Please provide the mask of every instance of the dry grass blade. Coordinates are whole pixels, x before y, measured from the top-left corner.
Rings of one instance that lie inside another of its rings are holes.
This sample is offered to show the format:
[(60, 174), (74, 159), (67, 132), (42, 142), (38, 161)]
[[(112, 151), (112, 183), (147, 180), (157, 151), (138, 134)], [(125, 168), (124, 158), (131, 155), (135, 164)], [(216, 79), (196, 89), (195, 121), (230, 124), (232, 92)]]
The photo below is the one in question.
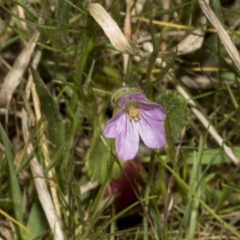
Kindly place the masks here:
[(37, 189), (39, 199), (44, 210), (46, 217), (51, 228), (55, 236), (56, 240), (64, 240), (64, 236), (60, 225), (59, 219), (58, 219), (55, 211), (54, 206), (49, 193), (47, 187), (41, 167), (36, 158), (34, 157), (31, 161), (31, 170), (34, 177), (34, 181)]
[[(41, 167), (41, 166), (36, 158), (37, 157), (33, 157), (30, 163), (30, 165), (35, 185), (41, 205), (44, 210), (46, 217), (51, 228), (54, 234), (56, 239), (63, 240), (64, 238), (63, 232), (62, 232), (58, 216), (61, 214), (57, 214), (59, 211), (59, 205), (58, 198), (56, 202), (56, 198), (57, 193), (55, 188), (51, 186), (50, 188), (53, 196), (53, 202), (51, 196), (48, 190)], [(25, 110), (26, 109), (22, 109), (22, 126), (24, 138), (25, 143), (27, 143), (29, 136), (28, 121), (28, 116)], [(28, 82), (25, 91), (26, 93), (25, 98), (26, 102), (30, 96), (30, 92), (31, 88), (35, 88), (31, 74), (29, 74)], [(41, 58), (41, 51), (38, 51), (33, 60), (34, 67), (37, 67)], [(27, 150), (28, 154), (31, 154), (33, 148), (32, 144), (29, 144)], [(43, 152), (46, 153), (46, 147), (43, 142)], [(38, 110), (37, 111), (38, 112), (40, 111), (40, 107), (41, 106), (37, 105)], [(52, 179), (52, 174), (50, 171), (49, 178)], [(37, 115), (37, 119), (38, 121), (41, 115)], [(46, 154), (44, 154), (45, 159), (46, 158)], [(36, 105), (34, 105), (35, 109), (36, 110)], [(36, 96), (32, 97), (35, 99)]]
[[(153, 44), (150, 42), (147, 42), (143, 43), (143, 48), (146, 52), (151, 53), (153, 52)], [(164, 58), (159, 57), (156, 59), (156, 63), (163, 66), (164, 67), (166, 66), (166, 62), (162, 59)]]
[[(101, 27), (112, 44), (115, 48), (117, 50), (123, 53), (131, 55), (137, 55), (143, 57), (150, 57), (151, 54), (144, 52), (139, 49), (135, 48), (132, 47), (127, 39), (122, 32), (117, 24), (113, 19), (100, 4), (96, 3), (90, 3), (88, 6), (88, 10), (90, 14), (96, 21)], [(159, 52), (157, 56), (161, 57), (173, 55), (171, 51), (167, 51), (165, 52)]]
[[(126, 15), (124, 25), (124, 35), (125, 35), (127, 40), (130, 40), (131, 38), (131, 30), (132, 32), (131, 25), (131, 10), (133, 3), (133, 1), (131, 0), (126, 0)], [(126, 75), (127, 71), (127, 67), (129, 58), (129, 55), (125, 54), (123, 56), (123, 66), (124, 72)]]
[(91, 190), (96, 188), (99, 184), (96, 182), (88, 181), (90, 182), (88, 182), (82, 186), (81, 185), (80, 190), (81, 194), (83, 194)]
[(134, 50), (132, 48), (130, 44), (122, 32), (117, 24), (113, 19), (100, 4), (96, 3), (90, 3), (88, 6), (88, 10), (90, 14), (96, 21), (101, 27), (112, 44), (116, 49), (117, 50), (123, 53), (129, 54), (132, 55), (134, 54)]
[(183, 88), (179, 86), (177, 86), (177, 90), (191, 105), (191, 109), (211, 135), (216, 141), (219, 145), (223, 147), (223, 149), (227, 155), (232, 161), (234, 164), (238, 165), (239, 163), (239, 159), (236, 157), (231, 148), (230, 148), (225, 145), (223, 140), (216, 130), (213, 126), (200, 111), (196, 108), (196, 104), (194, 102)]
[[(54, 206), (50, 195), (45, 181), (43, 172), (41, 168), (41, 166), (36, 158), (37, 157), (33, 157), (30, 163), (30, 165), (31, 169), (38, 195), (40, 201), (44, 211), (49, 224), (52, 230), (56, 240), (64, 240), (64, 236), (62, 231), (61, 228), (59, 220), (56, 214)], [(28, 119), (26, 111), (23, 108), (22, 113), (22, 127), (24, 138), (25, 143), (29, 142), (28, 141), (29, 135), (28, 123)], [(31, 154), (33, 150), (33, 147), (31, 143), (30, 143), (27, 150), (28, 154)]]
[(10, 102), (13, 93), (21, 81), (21, 79), (28, 65), (33, 52), (36, 45), (37, 40), (39, 39), (40, 33), (41, 32), (37, 31), (35, 33), (29, 42), (25, 47), (17, 58), (11, 70), (9, 71), (4, 80), (2, 86), (0, 93), (0, 105), (8, 104)]
[(212, 10), (208, 4), (205, 0), (198, 0), (200, 6), (202, 10), (207, 17), (208, 19), (215, 28), (219, 37), (226, 49), (228, 53), (239, 70), (240, 70), (240, 59), (239, 54), (236, 48), (225, 29), (223, 27), (221, 23)]
[(182, 55), (186, 54), (191, 53), (199, 49), (202, 45), (204, 39), (204, 35), (206, 30), (206, 17), (204, 16), (203, 15), (200, 19), (200, 24), (204, 26), (196, 29), (184, 39), (175, 47), (170, 51), (177, 52), (177, 55)]
[(0, 231), (3, 238), (0, 238), (1, 240), (4, 239), (14, 239), (13, 234), (10, 228), (8, 223), (3, 221), (4, 220), (0, 220)]
[(193, 76), (183, 75), (181, 78), (182, 82), (189, 88), (200, 89), (205, 89), (212, 88), (214, 83), (216, 82), (216, 79), (213, 78), (208, 76), (203, 75), (199, 75), (195, 74)]
[[(36, 120), (39, 121), (41, 117), (41, 113), (39, 100), (38, 96), (36, 92), (35, 84), (33, 83), (33, 79), (32, 74), (29, 74), (28, 83), (26, 87), (26, 96), (29, 92), (30, 95), (30, 89), (32, 89), (32, 96), (34, 103), (34, 107), (36, 115)], [(53, 185), (55, 184), (50, 184), (50, 188), (54, 205), (56, 212), (57, 215), (60, 220), (61, 217), (60, 204), (57, 195), (57, 191), (55, 186)], [(49, 154), (48, 149), (45, 143), (46, 143), (45, 135), (42, 135), (41, 138), (41, 145), (42, 151), (44, 155), (45, 160), (49, 159)], [(41, 51), (37, 51), (33, 60), (32, 66), (36, 69), (40, 61), (42, 54), (42, 52)], [(48, 177), (49, 179), (53, 179), (55, 175), (55, 171), (53, 169), (48, 172)], [(45, 161), (45, 164), (48, 165), (49, 161)], [(29, 99), (29, 94), (28, 97)], [(38, 187), (37, 185), (36, 188)]]
[[(33, 102), (36, 118), (37, 122), (41, 117), (41, 114), (40, 103), (36, 90), (34, 82), (33, 84), (33, 79), (31, 73), (29, 76), (29, 83), (30, 81), (29, 85), (31, 86), (31, 90)], [(33, 61), (32, 66), (36, 69), (38, 65), (38, 58), (40, 59), (42, 55), (42, 52), (38, 50), (36, 53), (35, 57)]]

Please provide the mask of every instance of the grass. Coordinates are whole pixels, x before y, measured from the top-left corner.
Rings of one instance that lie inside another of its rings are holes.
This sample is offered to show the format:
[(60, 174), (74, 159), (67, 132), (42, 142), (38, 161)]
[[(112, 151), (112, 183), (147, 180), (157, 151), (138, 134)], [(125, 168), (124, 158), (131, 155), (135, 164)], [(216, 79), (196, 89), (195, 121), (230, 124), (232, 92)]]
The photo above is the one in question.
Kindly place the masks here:
[[(146, 1), (142, 6), (134, 0), (132, 5), (127, 1), (97, 1), (101, 6), (84, 1), (61, 0), (57, 1), (2, 1), (0, 3), (0, 85), (0, 239), (60, 239), (159, 239), (163, 240), (182, 239), (240, 239), (239, 170), (240, 151), (239, 118), (239, 56), (236, 50), (240, 48), (238, 3), (211, 1), (210, 7), (214, 13), (200, 8), (201, 1), (165, 1), (163, 5), (156, 1)], [(165, 124), (167, 142), (161, 150), (148, 150), (141, 142), (139, 154), (134, 161), (124, 162), (117, 158), (114, 141), (103, 137), (102, 132), (107, 121), (112, 115), (111, 97), (113, 93), (124, 86), (142, 89), (150, 101), (161, 103), (168, 115)], [(123, 33), (111, 21), (107, 12), (111, 15)], [(117, 188), (122, 192), (119, 196), (115, 192)], [(219, 25), (214, 25), (219, 20)]]

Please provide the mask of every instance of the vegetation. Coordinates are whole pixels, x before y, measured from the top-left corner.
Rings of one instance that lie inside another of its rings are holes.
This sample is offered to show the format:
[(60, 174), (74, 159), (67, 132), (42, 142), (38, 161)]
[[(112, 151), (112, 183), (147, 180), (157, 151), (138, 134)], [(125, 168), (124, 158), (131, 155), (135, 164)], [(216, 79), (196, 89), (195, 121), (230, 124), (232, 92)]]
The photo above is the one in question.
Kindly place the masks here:
[[(240, 60), (238, 50), (240, 46), (239, 1), (226, 1), (212, 0), (210, 6), (207, 0), (156, 1), (152, 0), (101, 1), (43, 0), (24, 0), (14, 1), (0, 0), (0, 120), (0, 239), (58, 239), (145, 239), (240, 239), (239, 169), (240, 153), (240, 104)], [(167, 142), (162, 149), (149, 149), (140, 142), (138, 156), (133, 160), (124, 162), (117, 157), (114, 140), (103, 137), (102, 132), (108, 120), (112, 117), (115, 100), (111, 94), (124, 87), (138, 89), (144, 93), (150, 101), (161, 104), (167, 113), (165, 124)]]

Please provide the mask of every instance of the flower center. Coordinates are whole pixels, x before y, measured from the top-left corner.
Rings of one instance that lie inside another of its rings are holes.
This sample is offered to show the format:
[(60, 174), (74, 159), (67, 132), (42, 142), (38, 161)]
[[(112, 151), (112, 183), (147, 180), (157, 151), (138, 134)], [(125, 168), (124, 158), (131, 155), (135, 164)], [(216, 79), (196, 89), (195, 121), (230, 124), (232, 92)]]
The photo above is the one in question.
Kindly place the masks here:
[(125, 102), (124, 111), (125, 109), (125, 111), (128, 115), (130, 120), (134, 120), (136, 122), (140, 120), (141, 119), (141, 115), (139, 109), (139, 104), (136, 102), (132, 100), (129, 100)]
[(130, 110), (128, 113), (130, 120), (134, 120), (135, 122), (139, 121), (141, 117), (139, 109), (132, 109), (134, 110)]

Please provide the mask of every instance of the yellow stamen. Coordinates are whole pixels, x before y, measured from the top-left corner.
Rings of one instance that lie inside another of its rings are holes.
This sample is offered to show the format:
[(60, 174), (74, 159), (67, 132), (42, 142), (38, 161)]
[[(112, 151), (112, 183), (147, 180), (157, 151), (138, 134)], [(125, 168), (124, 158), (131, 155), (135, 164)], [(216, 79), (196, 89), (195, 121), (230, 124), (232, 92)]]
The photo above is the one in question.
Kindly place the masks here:
[(139, 121), (141, 117), (139, 109), (133, 109), (128, 112), (128, 113), (130, 120), (134, 120), (135, 122)]

